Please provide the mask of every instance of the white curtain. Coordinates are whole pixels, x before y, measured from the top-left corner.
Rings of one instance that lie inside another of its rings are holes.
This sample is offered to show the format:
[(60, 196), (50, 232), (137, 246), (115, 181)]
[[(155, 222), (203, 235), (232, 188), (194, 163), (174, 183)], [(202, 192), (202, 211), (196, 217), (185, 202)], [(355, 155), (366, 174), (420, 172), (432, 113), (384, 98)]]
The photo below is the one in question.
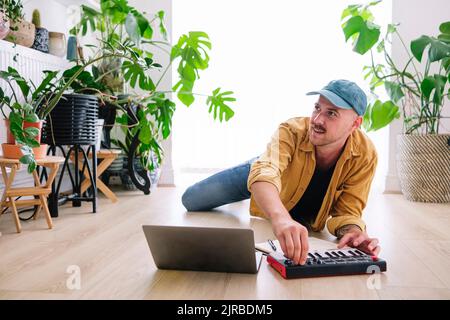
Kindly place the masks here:
[[(292, 117), (310, 115), (316, 97), (305, 96), (306, 92), (319, 89), (331, 80), (341, 78), (355, 81), (368, 93), (368, 87), (363, 78), (362, 66), (369, 64), (369, 59), (352, 52), (351, 43), (345, 43), (340, 20), (342, 10), (350, 4), (354, 4), (355, 0), (325, 0), (305, 1), (283, 0), (272, 1), (262, 0), (173, 0), (173, 38), (175, 42), (182, 33), (201, 30), (208, 33), (212, 44), (210, 66), (202, 75), (194, 91), (201, 94), (209, 94), (217, 87), (234, 91), (237, 102), (233, 104), (235, 115), (229, 122), (214, 121), (205, 104), (205, 99), (199, 96), (191, 107), (187, 108), (179, 102), (174, 118), (173, 141), (173, 163), (176, 170), (200, 170), (227, 168), (262, 153), (278, 124)], [(388, 142), (387, 129), (369, 135), (375, 143), (380, 156), (377, 177), (385, 176)], [(372, 9), (379, 24), (385, 25), (391, 21), (391, 0), (386, 0)], [(177, 78), (174, 67), (174, 84)]]

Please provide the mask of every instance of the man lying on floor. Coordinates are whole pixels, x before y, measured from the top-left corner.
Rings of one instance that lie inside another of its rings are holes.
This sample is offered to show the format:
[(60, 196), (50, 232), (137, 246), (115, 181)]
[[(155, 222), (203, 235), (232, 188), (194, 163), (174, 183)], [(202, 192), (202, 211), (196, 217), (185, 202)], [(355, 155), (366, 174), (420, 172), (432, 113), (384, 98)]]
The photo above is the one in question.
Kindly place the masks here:
[(264, 154), (239, 165), (216, 174), (189, 187), (182, 196), (182, 202), (188, 211), (207, 211), (222, 205), (250, 198), (250, 214), (268, 218), (285, 255), (296, 263), (304, 264), (307, 258), (308, 248), (308, 230), (321, 231), (327, 225), (328, 231), (339, 239), (338, 247), (350, 246), (377, 256), (380, 250), (377, 239), (368, 236), (365, 224), (361, 218), (367, 200), (377, 163), (377, 154), (373, 144), (365, 134), (359, 129), (367, 106), (367, 99), (364, 93), (355, 83), (345, 80), (333, 80), (321, 90), (308, 93), (308, 95), (319, 95), (310, 118), (306, 117), (293, 118), (281, 124), (275, 133)]

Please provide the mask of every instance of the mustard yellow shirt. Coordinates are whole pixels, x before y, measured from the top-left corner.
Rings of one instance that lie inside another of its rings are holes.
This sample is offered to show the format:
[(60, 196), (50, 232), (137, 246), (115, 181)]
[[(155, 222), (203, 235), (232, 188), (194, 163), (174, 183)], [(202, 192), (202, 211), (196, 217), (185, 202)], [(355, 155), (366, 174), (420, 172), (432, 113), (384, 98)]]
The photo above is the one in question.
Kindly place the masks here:
[[(374, 145), (361, 129), (356, 129), (349, 137), (338, 160), (321, 207), (315, 221), (311, 226), (313, 231), (323, 230), (326, 224), (330, 233), (336, 235), (336, 230), (345, 225), (352, 224), (358, 225), (362, 230), (367, 229), (362, 218), (362, 212), (365, 207), (377, 164), (377, 155)], [(289, 212), (300, 199), (307, 188), (315, 170), (315, 147), (309, 140), (309, 117), (296, 117), (281, 124), (269, 143), (265, 152), (252, 164), (247, 184), (248, 190), (254, 182), (263, 181), (271, 183), (278, 189), (282, 203)], [(255, 216), (265, 217), (263, 213), (251, 195), (250, 208), (250, 213)]]

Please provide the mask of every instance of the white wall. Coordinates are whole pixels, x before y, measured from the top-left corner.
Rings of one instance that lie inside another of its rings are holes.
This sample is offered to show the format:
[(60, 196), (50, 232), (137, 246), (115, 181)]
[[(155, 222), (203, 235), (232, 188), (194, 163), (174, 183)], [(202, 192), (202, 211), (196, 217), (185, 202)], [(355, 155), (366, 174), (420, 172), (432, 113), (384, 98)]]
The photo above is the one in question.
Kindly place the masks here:
[[(174, 122), (174, 168), (183, 171), (210, 171), (232, 166), (262, 153), (278, 124), (293, 116), (310, 116), (316, 97), (306, 96), (306, 92), (322, 88), (330, 79), (345, 78), (353, 80), (368, 92), (368, 83), (363, 78), (362, 66), (370, 64), (370, 55), (362, 56), (352, 51), (352, 45), (345, 42), (340, 19), (343, 8), (358, 1), (352, 0), (324, 0), (308, 1), (286, 0), (275, 1), (269, 0), (188, 0), (173, 0), (173, 27), (174, 41), (181, 34), (193, 30), (202, 30), (209, 34), (212, 44), (210, 67), (202, 73), (194, 92), (208, 94), (217, 87), (234, 91), (237, 102), (233, 104), (235, 115), (228, 123), (214, 122), (202, 97), (196, 97), (196, 102), (188, 108), (179, 103)], [(383, 191), (387, 165), (388, 128), (369, 134), (376, 146), (380, 158), (373, 186)], [(386, 0), (372, 9), (379, 23), (386, 26), (391, 20), (391, 0)]]
[(69, 28), (67, 24), (67, 6), (61, 3), (56, 0), (29, 0), (23, 2), (24, 11), (26, 20), (31, 22), (32, 18), (32, 13), (34, 9), (39, 9), (41, 18), (41, 23), (42, 27), (48, 29), (49, 31), (60, 32), (64, 33), (67, 35)]
[[(165, 11), (165, 23), (167, 30), (169, 41), (172, 39), (172, 0), (154, 0), (150, 1), (134, 0), (128, 0), (129, 4), (135, 7), (140, 11), (146, 13), (147, 18), (153, 17), (154, 14), (161, 10)], [(162, 170), (158, 185), (170, 186), (174, 184), (174, 173), (172, 163), (172, 134), (167, 140), (163, 141), (162, 146), (164, 153), (164, 160), (162, 166)], [(170, 68), (159, 85), (159, 91), (170, 91), (172, 87), (172, 72)], [(170, 57), (165, 53), (156, 49), (150, 50), (155, 54), (153, 59), (163, 66), (167, 66), (170, 61)], [(153, 26), (155, 36), (154, 40), (163, 40), (159, 37), (158, 26)], [(158, 74), (155, 74), (155, 79), (159, 79)], [(170, 98), (170, 94), (166, 95)]]
[[(413, 40), (423, 35), (430, 35), (437, 36), (439, 33), (438, 27), (442, 22), (450, 20), (450, 1), (446, 0), (393, 0), (392, 15), (392, 19), (394, 23), (401, 23), (398, 29), (404, 41), (408, 45)], [(397, 176), (396, 164), (395, 160), (396, 154), (396, 143), (397, 135), (402, 132), (402, 125), (401, 121), (397, 121), (390, 125), (389, 132), (389, 155), (388, 172), (385, 184), (385, 192), (401, 192), (400, 185)], [(394, 61), (400, 65), (404, 65), (408, 61), (408, 57), (399, 39), (395, 38), (392, 45), (392, 54)], [(440, 133), (450, 132), (450, 121), (447, 119), (441, 123)], [(450, 116), (450, 102), (447, 100), (443, 110), (442, 116)]]

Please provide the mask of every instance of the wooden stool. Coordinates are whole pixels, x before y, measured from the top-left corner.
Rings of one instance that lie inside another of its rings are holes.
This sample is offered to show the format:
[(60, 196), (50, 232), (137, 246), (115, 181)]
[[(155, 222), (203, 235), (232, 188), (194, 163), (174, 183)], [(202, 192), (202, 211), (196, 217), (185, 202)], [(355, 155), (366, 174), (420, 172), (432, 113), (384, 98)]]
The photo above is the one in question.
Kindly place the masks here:
[[(18, 169), (20, 169), (21, 164), (18, 159), (8, 159), (0, 156), (0, 165), (5, 187), (1, 201), (0, 208), (0, 215), (4, 207), (11, 207), (18, 234), (21, 232), (21, 226), (17, 209), (18, 206), (25, 206), (38, 205), (38, 209), (33, 217), (36, 219), (41, 210), (44, 209), (44, 213), (49, 229), (53, 227), (52, 221), (47, 203), (47, 197), (51, 192), (51, 186), (57, 174), (60, 163), (64, 162), (64, 157), (48, 156), (44, 158), (36, 160), (38, 166), (46, 167), (50, 169), (46, 183), (41, 185), (36, 169), (33, 173), (35, 187), (25, 187), (15, 188), (11, 187)], [(22, 196), (36, 196), (40, 199), (18, 200), (14, 200), (14, 197), (19, 197)], [(8, 177), (6, 167), (9, 167), (11, 170)]]
[[(111, 189), (108, 188), (99, 177), (112, 163), (118, 156), (121, 152), (120, 150), (110, 149), (102, 149), (97, 152), (97, 159), (102, 159), (102, 161), (98, 164), (97, 169), (97, 173), (96, 182), (97, 188), (104, 193), (106, 197), (110, 199), (114, 204), (118, 199)], [(91, 186), (91, 182), (89, 179), (85, 179), (81, 185), (81, 195)], [(78, 167), (81, 172), (83, 169), (83, 161), (79, 159), (79, 163)], [(85, 177), (87, 173), (87, 169), (85, 166), (83, 173)], [(72, 162), (75, 157), (71, 156)], [(90, 159), (91, 154), (87, 155)]]

